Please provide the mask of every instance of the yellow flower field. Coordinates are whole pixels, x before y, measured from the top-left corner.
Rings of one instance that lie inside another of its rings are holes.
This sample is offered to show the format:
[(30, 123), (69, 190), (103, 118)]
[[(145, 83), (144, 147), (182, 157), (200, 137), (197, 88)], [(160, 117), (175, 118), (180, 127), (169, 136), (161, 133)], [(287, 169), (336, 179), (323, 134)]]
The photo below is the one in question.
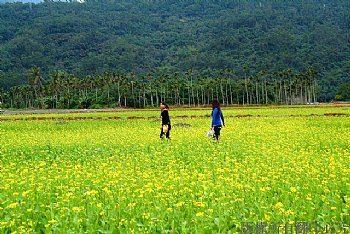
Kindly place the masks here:
[[(328, 227), (349, 232), (350, 187), (350, 117), (346, 115), (328, 116), (323, 113), (350, 113), (349, 109), (330, 108), (325, 111), (314, 113), (312, 108), (260, 109), (256, 108), (243, 110), (247, 116), (237, 118), (235, 109), (223, 110), (228, 115), (219, 144), (206, 137), (210, 124), (210, 109), (182, 110), (188, 117), (181, 116), (177, 110), (169, 111), (172, 123), (171, 141), (159, 140), (159, 112), (146, 110), (144, 116), (155, 118), (135, 119), (51, 120), (24, 120), (10, 121), (11, 116), (4, 116), (0, 126), (0, 233), (56, 232), (64, 233), (222, 233), (249, 232), (264, 225), (271, 231), (271, 223), (281, 227), (298, 228), (298, 224), (308, 224), (310, 231)], [(136, 113), (129, 112), (130, 116), (142, 115), (142, 110)], [(101, 117), (107, 113), (93, 113)], [(183, 127), (184, 122), (191, 127)]]

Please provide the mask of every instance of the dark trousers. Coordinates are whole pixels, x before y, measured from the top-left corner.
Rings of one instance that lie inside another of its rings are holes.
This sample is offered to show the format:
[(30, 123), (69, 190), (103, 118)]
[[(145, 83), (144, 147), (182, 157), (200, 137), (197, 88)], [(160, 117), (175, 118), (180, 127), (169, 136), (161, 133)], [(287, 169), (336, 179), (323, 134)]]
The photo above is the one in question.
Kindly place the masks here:
[(164, 138), (162, 137), (165, 135), (167, 139), (170, 139), (170, 135), (171, 125), (168, 125), (168, 130), (165, 134), (163, 131), (163, 127), (161, 130), (160, 134), (160, 138)]
[(214, 136), (213, 134), (214, 139), (218, 140), (220, 136), (220, 132), (222, 127), (221, 125), (217, 126), (214, 126)]

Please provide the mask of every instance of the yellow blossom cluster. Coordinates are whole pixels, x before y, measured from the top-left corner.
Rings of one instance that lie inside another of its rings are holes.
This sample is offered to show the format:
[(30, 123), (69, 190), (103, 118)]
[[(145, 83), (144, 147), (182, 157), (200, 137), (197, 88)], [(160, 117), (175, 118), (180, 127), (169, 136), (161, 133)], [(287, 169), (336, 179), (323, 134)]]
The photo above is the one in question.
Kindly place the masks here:
[[(48, 115), (45, 121), (28, 120), (10, 121), (10, 117), (0, 125), (0, 233), (56, 232), (61, 233), (101, 232), (144, 233), (188, 233), (239, 232), (243, 222), (262, 222), (286, 224), (295, 224), (299, 222), (336, 223), (349, 223), (350, 197), (350, 118), (346, 116), (323, 116), (322, 113), (349, 112), (348, 109), (328, 108), (274, 108), (230, 109), (226, 110), (226, 126), (223, 130), (219, 143), (207, 138), (206, 133), (210, 124), (210, 110), (170, 110), (171, 121), (175, 127), (171, 131), (172, 141), (159, 140), (159, 121), (149, 118), (160, 113), (152, 110), (114, 113), (88, 113), (93, 116), (101, 116), (96, 120), (70, 120), (59, 124)], [(116, 115), (126, 116), (131, 114), (145, 119), (110, 119), (106, 117)], [(190, 127), (176, 127), (176, 123), (185, 123)], [(252, 114), (247, 117), (237, 117), (237, 113), (244, 115)], [(187, 119), (184, 115), (199, 117)]]

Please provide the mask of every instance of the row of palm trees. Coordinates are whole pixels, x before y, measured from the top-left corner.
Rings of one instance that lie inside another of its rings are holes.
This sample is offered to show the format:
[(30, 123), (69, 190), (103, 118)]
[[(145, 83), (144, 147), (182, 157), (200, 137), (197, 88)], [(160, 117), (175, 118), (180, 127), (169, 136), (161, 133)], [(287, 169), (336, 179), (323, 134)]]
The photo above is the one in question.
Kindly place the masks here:
[(134, 107), (141, 108), (153, 106), (158, 106), (161, 100), (173, 105), (185, 105), (189, 106), (208, 105), (213, 99), (217, 99), (224, 105), (237, 104), (241, 105), (262, 104), (302, 104), (316, 101), (316, 71), (311, 67), (302, 73), (297, 73), (290, 69), (272, 73), (262, 71), (252, 75), (248, 75), (248, 69), (244, 69), (243, 77), (235, 75), (234, 71), (229, 69), (219, 71), (207, 70), (199, 72), (191, 70), (181, 73), (154, 75), (150, 74), (139, 76), (133, 73), (123, 74), (109, 71), (99, 75), (93, 75), (82, 78), (78, 78), (74, 75), (59, 70), (51, 72), (48, 79), (44, 80), (38, 67), (34, 66), (30, 71), (27, 85), (15, 86), (8, 91), (0, 91), (0, 99), (7, 107), (14, 108), (89, 108), (112, 107)]

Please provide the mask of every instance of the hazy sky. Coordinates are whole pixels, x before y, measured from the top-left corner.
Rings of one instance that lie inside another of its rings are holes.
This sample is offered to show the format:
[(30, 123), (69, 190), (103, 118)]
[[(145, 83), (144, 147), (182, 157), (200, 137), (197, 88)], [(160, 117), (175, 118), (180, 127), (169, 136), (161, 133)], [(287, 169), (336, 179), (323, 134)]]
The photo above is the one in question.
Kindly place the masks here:
[(44, 1), (42, 0), (0, 0), (0, 4), (2, 2), (22, 2), (26, 3), (31, 2), (36, 3)]

